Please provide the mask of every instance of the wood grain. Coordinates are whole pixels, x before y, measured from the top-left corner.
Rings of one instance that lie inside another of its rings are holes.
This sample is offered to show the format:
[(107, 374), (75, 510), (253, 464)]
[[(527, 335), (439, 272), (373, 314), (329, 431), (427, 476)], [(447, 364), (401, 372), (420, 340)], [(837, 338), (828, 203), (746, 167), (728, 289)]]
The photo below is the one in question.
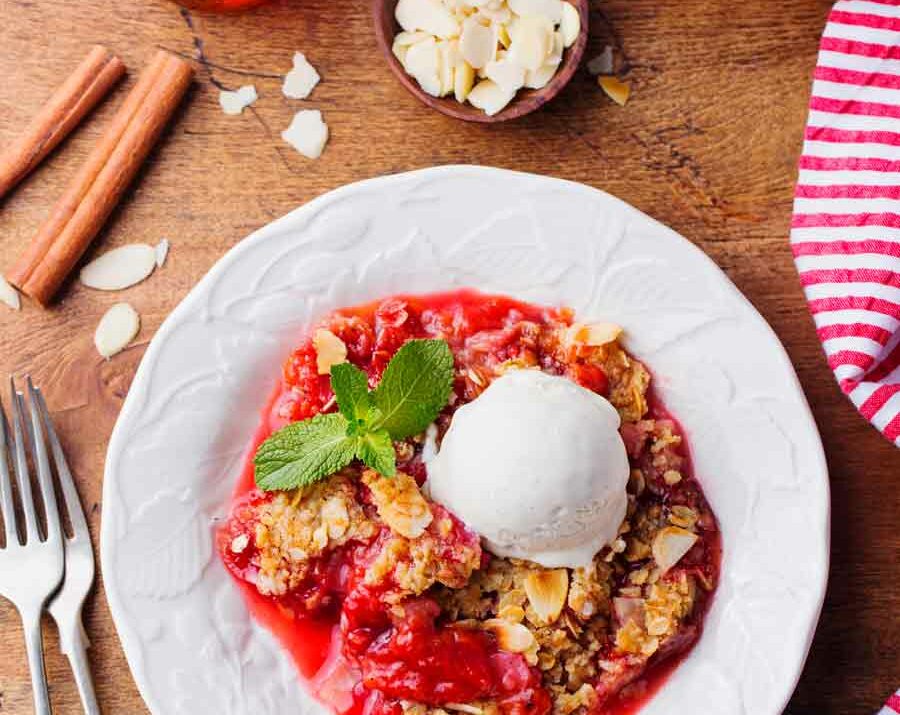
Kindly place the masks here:
[[(624, 109), (613, 106), (587, 76), (580, 72), (555, 101), (530, 116), (498, 126), (466, 124), (426, 109), (400, 86), (378, 54), (367, 1), (290, 0), (243, 15), (213, 16), (183, 12), (163, 0), (111, 3), (106, 0), (0, 0), (0, 66), (5, 86), (0, 96), (0, 146), (12, 140), (92, 43), (103, 43), (122, 56), (133, 73), (96, 114), (0, 205), (0, 266), (7, 267), (31, 237), (151, 55), (160, 46), (191, 57), (201, 48), (207, 60), (189, 100), (93, 250), (166, 237), (173, 243), (169, 263), (158, 275), (124, 294), (145, 319), (137, 345), (106, 363), (92, 347), (93, 328), (106, 307), (124, 298), (69, 285), (59, 305), (46, 312), (29, 304), (20, 315), (0, 309), (0, 375), (30, 371), (45, 386), (97, 537), (104, 452), (113, 424), (145, 345), (159, 324), (218, 257), (246, 234), (317, 195), (350, 181), (437, 164), (471, 162), (549, 174), (604, 188), (672, 226), (712, 256), (768, 319), (790, 352), (821, 428), (831, 469), (833, 500), (833, 565), (828, 597), (810, 659), (788, 714), (852, 715), (873, 713), (900, 682), (900, 592), (897, 585), (900, 454), (857, 415), (832, 380), (804, 303), (787, 242), (793, 186), (817, 44), (831, 2), (822, 0), (773, 3), (766, 0), (592, 0), (590, 58), (610, 41), (624, 53), (633, 99)], [(128, 672), (101, 589), (90, 601), (86, 614), (99, 697), (105, 713), (146, 713)], [(30, 714), (30, 695), (20, 628), (14, 612), (0, 604), (0, 713)], [(279, 134), (300, 107), (320, 108), (331, 128), (331, 142), (319, 162), (309, 162), (280, 141)], [(52, 697), (57, 715), (80, 714), (76, 693), (52, 629), (46, 631)], [(279, 76), (289, 70), (294, 50), (304, 51), (325, 79), (306, 102), (282, 98)], [(225, 117), (217, 106), (217, 88), (255, 83), (261, 99), (240, 117)]]

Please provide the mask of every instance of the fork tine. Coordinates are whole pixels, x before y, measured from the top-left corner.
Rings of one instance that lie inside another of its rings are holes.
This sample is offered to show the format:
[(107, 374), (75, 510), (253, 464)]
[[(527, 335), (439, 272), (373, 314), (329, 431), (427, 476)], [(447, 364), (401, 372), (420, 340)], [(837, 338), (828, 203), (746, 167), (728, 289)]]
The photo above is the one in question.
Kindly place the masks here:
[(14, 451), (14, 469), (16, 476), (22, 508), (25, 519), (25, 543), (40, 539), (37, 517), (33, 497), (26, 456), (24, 432), (25, 427), (23, 395), (16, 389), (14, 380), (11, 376), (10, 381), (12, 408), (12, 427)]
[(52, 473), (49, 460), (40, 411), (37, 402), (37, 391), (33, 384), (31, 377), (27, 375), (26, 380), (29, 397), (28, 403), (31, 421), (32, 452), (46, 514), (47, 540), (60, 539), (62, 533), (60, 515), (56, 500)]
[(8, 431), (6, 415), (0, 402), (0, 510), (4, 523), (6, 547), (18, 543), (18, 535), (16, 527), (16, 517), (12, 491), (12, 485), (9, 467), (10, 448), (8, 442)]
[(89, 538), (89, 534), (84, 511), (61, 445), (50, 416), (43, 394), (39, 388), (34, 388), (33, 394), (35, 402), (43, 420), (44, 427), (49, 440), (54, 462), (56, 466), (62, 493), (75, 539), (82, 538)]

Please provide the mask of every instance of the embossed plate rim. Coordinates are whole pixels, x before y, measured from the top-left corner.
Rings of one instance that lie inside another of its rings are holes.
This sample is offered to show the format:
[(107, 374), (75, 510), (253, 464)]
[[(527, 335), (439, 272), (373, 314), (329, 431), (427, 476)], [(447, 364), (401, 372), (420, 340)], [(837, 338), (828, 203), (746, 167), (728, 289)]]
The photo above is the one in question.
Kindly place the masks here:
[[(787, 452), (793, 472), (788, 475), (797, 490), (804, 486), (814, 488), (816, 499), (802, 506), (814, 532), (809, 549), (811, 582), (802, 584), (802, 620), (794, 625), (797, 630), (796, 646), (788, 655), (781, 671), (772, 674), (770, 665), (762, 675), (775, 680), (766, 686), (775, 690), (762, 715), (774, 715), (783, 709), (798, 679), (810, 645), (823, 601), (828, 570), (829, 526), (830, 512), (826, 464), (820, 440), (810, 411), (786, 352), (771, 329), (742, 294), (706, 255), (690, 242), (621, 201), (593, 188), (567, 181), (491, 168), (470, 166), (447, 166), (366, 180), (340, 188), (322, 196), (254, 233), (222, 257), (165, 321), (153, 339), (140, 365), (113, 433), (108, 450), (103, 497), (103, 514), (101, 534), (101, 558), (110, 606), (126, 655), (142, 695), (153, 713), (183, 712), (185, 708), (175, 703), (171, 693), (161, 694), (159, 686), (152, 683), (144, 662), (145, 648), (151, 647), (154, 634), (139, 630), (133, 609), (152, 607), (122, 591), (116, 569), (116, 552), (122, 548), (121, 536), (130, 534), (130, 523), (122, 522), (129, 514), (123, 514), (118, 492), (126, 475), (120, 474), (120, 464), (129, 446), (128, 438), (141, 417), (141, 409), (149, 398), (151, 377), (167, 346), (182, 323), (193, 317), (196, 323), (206, 326), (216, 321), (210, 314), (210, 304), (219, 280), (224, 279), (232, 268), (241, 270), (241, 261), (252, 263), (251, 253), (271, 241), (271, 251), (276, 248), (275, 244), (287, 234), (296, 235), (303, 246), (315, 243), (303, 239), (304, 231), (311, 232), (316, 217), (341, 201), (374, 192), (388, 200), (405, 189), (415, 198), (415, 192), (425, 186), (440, 182), (500, 182), (497, 186), (515, 182), (532, 195), (551, 202), (554, 195), (584, 202), (586, 210), (600, 212), (584, 219), (584, 231), (598, 230), (600, 219), (621, 222), (622, 237), (613, 241), (602, 261), (604, 272), (600, 278), (591, 273), (588, 300), (593, 300), (601, 293), (599, 285), (621, 277), (625, 269), (641, 263), (654, 264), (653, 252), (642, 254), (630, 245), (637, 240), (648, 241), (663, 254), (668, 253), (672, 263), (679, 262), (696, 266), (696, 276), (703, 282), (709, 281), (712, 289), (721, 292), (722, 302), (733, 302), (728, 319), (759, 332), (758, 339), (766, 358), (774, 360), (785, 381), (780, 386), (783, 409), (791, 413), (792, 421), (789, 426), (798, 433), (788, 433), (783, 423), (771, 418), (772, 429), (780, 430), (788, 444)], [(725, 670), (710, 670), (708, 653), (702, 648), (710, 638), (703, 638), (694, 655), (677, 670), (674, 679), (681, 688), (690, 677), (698, 681), (701, 667), (705, 667), (707, 675), (717, 675), (714, 685), (719, 688), (703, 698), (717, 699), (715, 712), (740, 713), (746, 702), (731, 704), (730, 696), (743, 699), (748, 697), (739, 680), (760, 676), (750, 668), (746, 677), (738, 666), (738, 682)], [(746, 605), (746, 597), (735, 591), (715, 619), (720, 628), (726, 617), (736, 618), (728, 609), (734, 603)], [(809, 473), (799, 474), (796, 457), (796, 442), (791, 442), (791, 436), (803, 439), (807, 451), (802, 454)], [(591, 241), (578, 235), (573, 246), (554, 244), (553, 250), (595, 249)], [(430, 239), (415, 234), (407, 236), (406, 247), (423, 245), (426, 251), (436, 250)], [(730, 412), (736, 399), (726, 386), (724, 401), (716, 407)], [(616, 251), (625, 252), (629, 259), (609, 269), (610, 257)], [(759, 401), (772, 396), (755, 394), (736, 405), (764, 405)], [(561, 301), (564, 290), (563, 276), (569, 275), (568, 269), (547, 284), (555, 283)], [(521, 216), (534, 212), (534, 230), (538, 231), (539, 216), (541, 209), (521, 209)], [(198, 574), (199, 584), (210, 578), (210, 568), (203, 563)], [(746, 554), (741, 543), (741, 549), (735, 549), (734, 559), (750, 557), (749, 567), (753, 567), (752, 554)], [(238, 705), (230, 708), (232, 712), (243, 712), (250, 708), (246, 696)], [(494, 213), (488, 215), (486, 226), (504, 217), (493, 208)], [(729, 545), (726, 540), (726, 560), (723, 575), (735, 566), (730, 565)], [(697, 332), (719, 319), (702, 317)], [(466, 244), (464, 238), (450, 247), (449, 257), (452, 262), (453, 252)], [(359, 270), (366, 280), (378, 281), (380, 276), (370, 277), (367, 265)], [(740, 375), (727, 375), (723, 368), (722, 373), (732, 387), (735, 379), (740, 382)], [(272, 298), (271, 294), (250, 295), (251, 302)], [(273, 645), (265, 641), (266, 633), (258, 636), (264, 651)], [(434, 196), (422, 191), (416, 200), (435, 200)], [(656, 699), (661, 699), (673, 686), (668, 682)], [(386, 254), (395, 249), (395, 243), (379, 247)], [(740, 626), (754, 635), (752, 624), (741, 622)], [(525, 288), (505, 291), (517, 295), (527, 292)], [(761, 496), (754, 481), (752, 496), (757, 499)], [(502, 290), (505, 283), (495, 288), (486, 284), (475, 287)], [(647, 714), (657, 711), (653, 700), (647, 708)], [(321, 708), (307, 702), (308, 710), (320, 712)], [(756, 505), (752, 505), (748, 519), (756, 517)], [(746, 650), (745, 657), (759, 659), (758, 655)], [(661, 362), (664, 349), (661, 343), (657, 351)], [(395, 242), (398, 247), (403, 242), (399, 231)], [(759, 609), (777, 607), (760, 602)], [(687, 305), (696, 313), (701, 304)], [(627, 237), (629, 244), (624, 250), (619, 248)], [(189, 593), (197, 583), (191, 583), (186, 587)], [(675, 285), (675, 295), (685, 288)], [(130, 518), (134, 521), (139, 509), (135, 509)], [(153, 504), (155, 496), (142, 504)], [(699, 666), (688, 672), (687, 665)], [(697, 448), (693, 436), (688, 440)], [(487, 282), (500, 280), (492, 276)], [(710, 313), (715, 314), (715, 308), (708, 308)], [(445, 200), (448, 196), (441, 195), (438, 199)], [(445, 188), (449, 195), (453, 188)], [(762, 495), (772, 497), (765, 490)], [(735, 588), (742, 585), (735, 580)], [(652, 359), (649, 366), (655, 369)]]

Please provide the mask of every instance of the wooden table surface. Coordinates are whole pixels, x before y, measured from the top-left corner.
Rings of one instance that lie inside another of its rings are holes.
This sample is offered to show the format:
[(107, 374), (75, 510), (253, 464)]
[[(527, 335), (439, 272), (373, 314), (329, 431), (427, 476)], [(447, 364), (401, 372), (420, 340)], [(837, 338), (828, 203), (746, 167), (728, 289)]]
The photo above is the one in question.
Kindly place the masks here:
[[(897, 586), (900, 454), (857, 415), (832, 380), (806, 309), (787, 243), (792, 192), (817, 44), (830, 4), (829, 0), (592, 0), (590, 57), (609, 42), (618, 46), (634, 91), (627, 108), (615, 107), (583, 73), (546, 110), (504, 127), (467, 126), (427, 110), (405, 93), (378, 56), (366, 1), (289, 0), (243, 16), (211, 16), (183, 11), (163, 0), (0, 0), (0, 145), (12, 139), (92, 43), (104, 43), (122, 56), (132, 73), (109, 101), (0, 207), (0, 267), (7, 268), (28, 241), (156, 47), (205, 58), (188, 101), (136, 184), (97, 242), (97, 248), (169, 237), (173, 248), (164, 270), (126, 294), (144, 318), (136, 345), (107, 363), (92, 348), (93, 327), (106, 308), (123, 297), (70, 285), (50, 311), (28, 304), (20, 314), (0, 308), (0, 375), (30, 371), (45, 388), (90, 516), (95, 545), (99, 534), (102, 469), (108, 437), (144, 349), (162, 320), (219, 257), (248, 233), (327, 190), (358, 179), (445, 163), (479, 163), (559, 176), (605, 189), (670, 225), (710, 254), (774, 327), (791, 355), (822, 432), (830, 467), (833, 499), (832, 572), (824, 613), (803, 678), (787, 712), (842, 715), (873, 713), (900, 682), (900, 591)], [(86, 620), (101, 705), (105, 713), (146, 713), (127, 668), (101, 587), (88, 602)], [(0, 713), (31, 713), (30, 692), (20, 625), (5, 601), (0, 609)], [(279, 134), (299, 107), (320, 107), (331, 129), (331, 140), (321, 160), (310, 162), (281, 142)], [(45, 629), (52, 700), (56, 715), (81, 713), (71, 678), (51, 627)], [(288, 70), (294, 50), (304, 51), (325, 79), (308, 101), (284, 99), (278, 77)], [(240, 117), (226, 117), (218, 107), (218, 87), (234, 87), (254, 82), (261, 99)]]

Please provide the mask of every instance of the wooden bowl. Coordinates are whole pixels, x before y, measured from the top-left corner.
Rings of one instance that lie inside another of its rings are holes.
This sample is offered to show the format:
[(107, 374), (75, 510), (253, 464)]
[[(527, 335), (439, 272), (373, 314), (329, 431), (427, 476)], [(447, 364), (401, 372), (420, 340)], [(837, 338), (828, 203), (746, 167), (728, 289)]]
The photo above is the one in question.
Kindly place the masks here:
[(588, 40), (589, 0), (568, 0), (579, 13), (581, 21), (580, 33), (574, 44), (564, 52), (561, 64), (551, 81), (544, 87), (538, 90), (520, 89), (513, 100), (500, 112), (490, 117), (481, 110), (467, 103), (459, 103), (451, 96), (440, 98), (430, 95), (421, 88), (415, 78), (408, 74), (392, 51), (394, 36), (403, 29), (397, 24), (394, 14), (397, 0), (373, 0), (373, 12), (377, 42), (392, 71), (404, 87), (424, 104), (444, 114), (464, 121), (484, 123), (496, 123), (518, 118), (536, 110), (555, 97), (572, 78), (581, 62)]

